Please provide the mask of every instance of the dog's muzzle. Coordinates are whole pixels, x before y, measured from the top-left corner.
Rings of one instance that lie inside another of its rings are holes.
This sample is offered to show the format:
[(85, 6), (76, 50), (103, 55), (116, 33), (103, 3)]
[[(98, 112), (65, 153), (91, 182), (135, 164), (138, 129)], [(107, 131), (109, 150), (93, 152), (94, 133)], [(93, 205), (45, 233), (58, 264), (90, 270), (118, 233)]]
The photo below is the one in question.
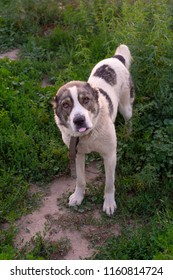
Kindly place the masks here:
[(85, 116), (83, 115), (78, 114), (78, 115), (75, 116), (73, 120), (73, 122), (77, 131), (80, 132), (85, 132), (88, 128), (86, 122)]

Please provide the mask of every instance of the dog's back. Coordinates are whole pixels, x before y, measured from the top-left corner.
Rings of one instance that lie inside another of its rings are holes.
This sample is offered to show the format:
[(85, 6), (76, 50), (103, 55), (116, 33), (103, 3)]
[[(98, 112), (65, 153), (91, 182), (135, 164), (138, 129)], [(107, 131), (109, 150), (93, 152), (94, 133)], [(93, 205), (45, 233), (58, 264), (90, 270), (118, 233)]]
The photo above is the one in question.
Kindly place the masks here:
[(118, 107), (126, 121), (132, 117), (132, 112), (130, 104), (132, 104), (134, 99), (134, 95), (132, 98), (132, 81), (131, 76), (129, 72), (129, 68), (132, 60), (131, 54), (128, 47), (125, 45), (120, 45), (116, 50), (114, 56), (110, 58), (105, 59), (101, 61), (94, 67), (88, 80), (91, 86), (99, 89), (100, 93), (104, 96), (107, 102), (112, 104), (113, 109), (112, 120), (115, 120), (117, 113)]

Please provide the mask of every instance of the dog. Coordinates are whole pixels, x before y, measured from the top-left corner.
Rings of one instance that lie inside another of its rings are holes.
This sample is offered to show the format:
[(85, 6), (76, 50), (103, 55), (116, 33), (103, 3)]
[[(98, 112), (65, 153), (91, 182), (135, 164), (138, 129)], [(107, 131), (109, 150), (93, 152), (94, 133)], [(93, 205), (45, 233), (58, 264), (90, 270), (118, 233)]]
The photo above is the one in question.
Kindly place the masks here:
[(135, 97), (134, 90), (134, 86), (129, 69), (131, 64), (132, 58), (129, 48), (122, 44), (117, 48), (113, 57), (102, 60), (94, 67), (87, 82), (79, 81), (71, 81), (61, 87), (57, 93), (53, 100), (53, 105), (55, 121), (61, 132), (64, 143), (69, 147), (71, 138), (78, 137), (76, 160), (76, 187), (74, 192), (69, 199), (69, 206), (81, 205), (84, 196), (86, 183), (85, 176), (85, 154), (89, 153), (93, 151), (97, 152), (103, 157), (105, 172), (105, 184), (103, 210), (108, 215), (113, 214), (117, 207), (115, 200), (115, 187), (114, 185), (115, 177), (117, 141), (115, 127), (114, 123), (119, 109), (126, 122), (130, 120), (132, 116), (132, 108)]

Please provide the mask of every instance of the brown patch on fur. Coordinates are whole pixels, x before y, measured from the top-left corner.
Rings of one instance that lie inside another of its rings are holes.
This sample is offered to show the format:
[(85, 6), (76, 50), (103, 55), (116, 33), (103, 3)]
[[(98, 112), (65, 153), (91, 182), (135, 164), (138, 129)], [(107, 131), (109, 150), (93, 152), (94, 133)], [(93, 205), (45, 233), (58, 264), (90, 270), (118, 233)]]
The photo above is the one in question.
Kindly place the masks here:
[(102, 79), (106, 82), (112, 86), (113, 86), (117, 83), (117, 79), (116, 74), (113, 68), (112, 69), (109, 65), (105, 64), (103, 65), (98, 68), (97, 69), (93, 75), (96, 77), (98, 77)]

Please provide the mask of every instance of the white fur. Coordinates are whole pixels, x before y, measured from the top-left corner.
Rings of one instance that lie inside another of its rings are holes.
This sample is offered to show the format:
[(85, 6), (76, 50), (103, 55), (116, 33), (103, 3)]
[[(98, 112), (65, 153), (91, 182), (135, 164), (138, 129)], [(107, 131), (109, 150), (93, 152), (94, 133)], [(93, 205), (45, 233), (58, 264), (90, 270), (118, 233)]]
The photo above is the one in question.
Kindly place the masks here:
[(74, 102), (74, 106), (70, 115), (70, 123), (73, 130), (75, 131), (75, 128), (73, 120), (75, 116), (79, 114), (85, 116), (87, 126), (92, 129), (93, 126), (89, 116), (89, 111), (84, 108), (80, 103), (78, 100), (77, 93), (77, 89), (75, 86), (70, 88), (69, 89), (71, 93), (71, 96)]

